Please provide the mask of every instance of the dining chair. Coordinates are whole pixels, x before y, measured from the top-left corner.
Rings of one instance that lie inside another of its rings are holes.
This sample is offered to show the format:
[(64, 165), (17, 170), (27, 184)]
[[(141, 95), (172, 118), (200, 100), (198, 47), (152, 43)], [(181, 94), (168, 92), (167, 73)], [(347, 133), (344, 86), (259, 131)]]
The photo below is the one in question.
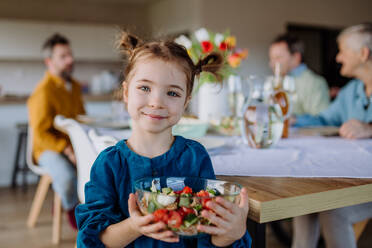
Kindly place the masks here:
[[(26, 162), (28, 167), (32, 172), (41, 177), (39, 181), (31, 207), (27, 221), (27, 226), (30, 228), (34, 228), (38, 219), (43, 204), (49, 188), (52, 182), (52, 178), (39, 166), (34, 162), (32, 153), (33, 149), (33, 135), (31, 126), (29, 124), (28, 129), (27, 141), (26, 154)], [(52, 244), (59, 244), (60, 240), (61, 232), (61, 217), (62, 213), (61, 198), (55, 191), (54, 194), (53, 216), (52, 235)]]
[(78, 196), (81, 203), (85, 202), (84, 188), (86, 183), (90, 180), (90, 170), (98, 154), (90, 139), (87, 134), (87, 133), (79, 123), (73, 119), (67, 118), (60, 115), (57, 115), (54, 120), (54, 124), (56, 128), (65, 133), (69, 136), (76, 157), (77, 177), (77, 186)]
[(355, 240), (357, 240), (358, 241), (363, 232), (369, 221), (369, 219), (367, 219), (362, 221), (361, 221), (354, 224), (353, 227), (355, 235)]
[(88, 135), (92, 142), (98, 154), (108, 147), (110, 146), (114, 146), (118, 141), (118, 140), (111, 136), (107, 135), (99, 135), (96, 130), (92, 128), (92, 129), (89, 130)]

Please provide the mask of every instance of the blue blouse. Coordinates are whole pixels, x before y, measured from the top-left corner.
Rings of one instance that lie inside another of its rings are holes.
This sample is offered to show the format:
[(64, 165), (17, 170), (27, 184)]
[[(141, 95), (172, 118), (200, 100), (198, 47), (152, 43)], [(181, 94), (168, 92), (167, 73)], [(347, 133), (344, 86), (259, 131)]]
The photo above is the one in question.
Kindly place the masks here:
[(372, 123), (372, 104), (370, 104), (372, 101), (372, 96), (367, 96), (364, 89), (365, 87), (363, 82), (359, 80), (355, 79), (347, 84), (340, 92), (332, 104), (325, 110), (318, 115), (314, 116), (309, 115), (305, 115), (297, 116), (295, 126), (299, 127), (312, 126), (340, 126), (344, 123), (351, 119), (355, 119), (365, 123)]
[[(117, 223), (129, 217), (128, 206), (129, 193), (134, 192), (134, 182), (138, 179), (145, 177), (158, 176), (189, 176), (214, 179), (215, 177), (210, 158), (204, 147), (196, 141), (186, 139), (180, 136), (175, 136), (175, 140), (170, 149), (162, 155), (152, 158), (143, 157), (130, 150), (125, 140), (120, 141), (114, 146), (108, 148), (102, 152), (95, 161), (91, 170), (90, 180), (85, 186), (85, 204), (80, 204), (76, 209), (76, 218), (79, 230), (77, 241), (78, 247), (105, 247), (99, 238), (100, 233), (110, 225)], [(212, 244), (209, 234), (196, 239), (182, 239), (177, 243), (169, 243), (153, 239), (146, 236), (141, 236), (126, 247), (196, 247), (216, 247)], [(234, 242), (232, 247), (250, 247), (251, 243), (251, 239), (248, 232), (240, 239)]]

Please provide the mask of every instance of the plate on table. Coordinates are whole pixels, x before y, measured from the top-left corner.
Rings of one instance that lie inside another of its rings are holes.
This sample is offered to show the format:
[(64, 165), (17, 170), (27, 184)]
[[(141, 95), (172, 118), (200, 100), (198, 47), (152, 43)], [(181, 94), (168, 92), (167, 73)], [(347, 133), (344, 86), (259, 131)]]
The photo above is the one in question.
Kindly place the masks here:
[(204, 136), (204, 137), (193, 139), (200, 143), (208, 150), (224, 146), (225, 144), (226, 146), (226, 138), (218, 137), (208, 136)]
[(117, 117), (111, 116), (97, 116), (81, 115), (77, 115), (77, 120), (81, 123), (91, 126), (98, 127), (106, 128), (121, 129), (128, 128), (130, 127), (129, 122), (129, 120), (119, 119)]

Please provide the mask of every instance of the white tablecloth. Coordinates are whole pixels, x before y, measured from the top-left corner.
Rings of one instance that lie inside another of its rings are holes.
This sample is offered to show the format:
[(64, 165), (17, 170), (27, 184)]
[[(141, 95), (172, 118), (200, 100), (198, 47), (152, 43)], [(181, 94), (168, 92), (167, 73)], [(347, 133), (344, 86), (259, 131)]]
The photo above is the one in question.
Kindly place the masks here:
[(210, 153), (213, 165), (216, 175), (260, 176), (279, 177), (337, 177), (360, 178), (372, 178), (372, 139), (358, 140), (348, 140), (337, 137), (328, 138), (315, 136), (317, 137), (301, 137), (285, 139), (280, 140), (276, 146), (269, 149), (253, 149), (243, 144), (210, 149)]
[[(359, 178), (372, 178), (372, 139), (356, 140), (348, 140), (338, 137), (308, 136), (296, 136), (295, 138), (283, 139), (275, 146), (268, 149), (253, 149), (241, 143), (235, 141), (239, 140), (238, 136), (233, 138), (210, 135), (198, 140), (208, 148), (216, 175), (258, 176), (277, 177), (336, 177)], [(102, 134), (114, 136), (117, 140), (130, 137), (130, 130), (121, 130), (99, 129), (98, 131)]]

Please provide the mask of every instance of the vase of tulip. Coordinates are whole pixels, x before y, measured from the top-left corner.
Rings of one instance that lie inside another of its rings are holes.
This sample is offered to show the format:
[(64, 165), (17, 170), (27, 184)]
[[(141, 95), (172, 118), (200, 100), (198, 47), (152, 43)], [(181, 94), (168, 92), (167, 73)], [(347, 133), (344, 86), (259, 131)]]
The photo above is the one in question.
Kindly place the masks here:
[(229, 30), (222, 34), (223, 33), (215, 33), (204, 28), (200, 28), (190, 37), (182, 35), (175, 39), (176, 42), (184, 46), (187, 50), (192, 60), (196, 64), (198, 60), (212, 52), (218, 52), (224, 57), (224, 63), (220, 72), (221, 78), (218, 80), (213, 74), (202, 72), (196, 84), (193, 94), (193, 98), (198, 97), (198, 118), (207, 121), (220, 121), (222, 117), (230, 116), (233, 114), (229, 99), (229, 93), (228, 80), (230, 76), (239, 74), (237, 73), (242, 61), (248, 56), (248, 49), (240, 49), (236, 47), (236, 40), (235, 36), (230, 35)]

